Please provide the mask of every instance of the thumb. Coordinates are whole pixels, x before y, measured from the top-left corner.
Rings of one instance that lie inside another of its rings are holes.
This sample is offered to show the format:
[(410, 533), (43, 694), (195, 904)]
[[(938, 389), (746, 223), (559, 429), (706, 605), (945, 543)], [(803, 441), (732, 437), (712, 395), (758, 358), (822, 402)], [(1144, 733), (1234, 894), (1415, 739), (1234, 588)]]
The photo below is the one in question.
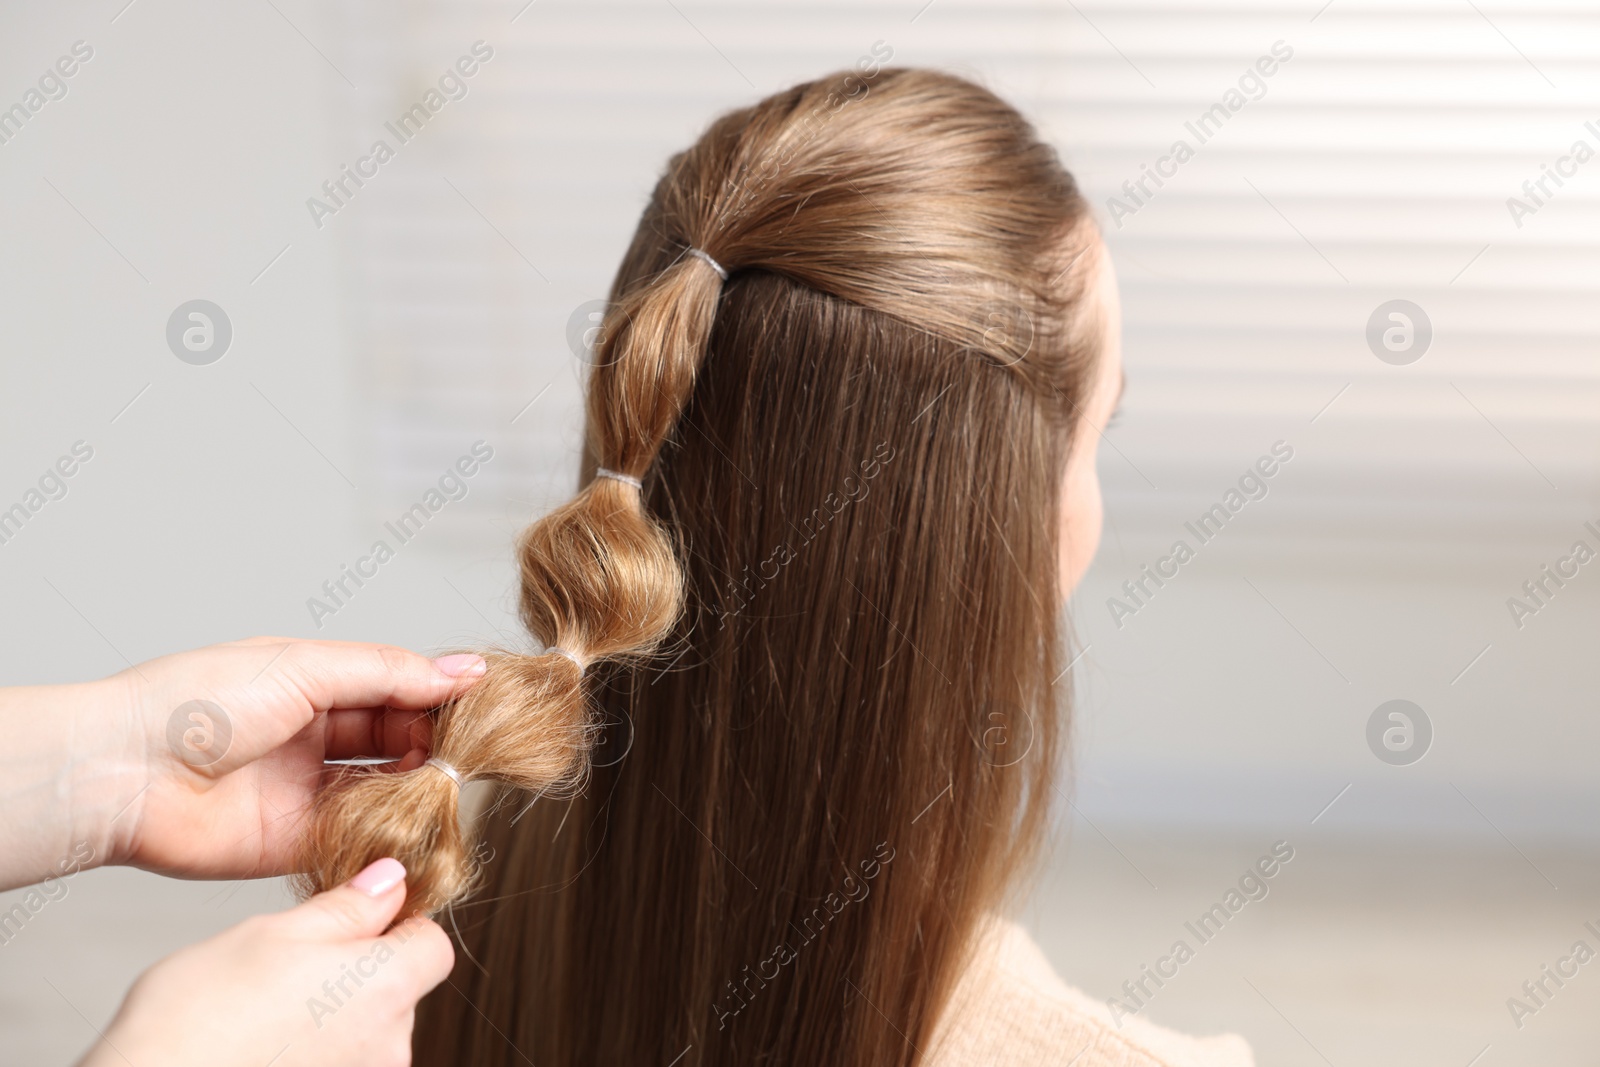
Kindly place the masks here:
[(349, 940), (379, 936), (390, 925), (406, 898), (404, 865), (392, 858), (382, 858), (370, 864), (347, 883), (312, 897), (286, 914), (285, 918), (304, 936), (332, 940)]

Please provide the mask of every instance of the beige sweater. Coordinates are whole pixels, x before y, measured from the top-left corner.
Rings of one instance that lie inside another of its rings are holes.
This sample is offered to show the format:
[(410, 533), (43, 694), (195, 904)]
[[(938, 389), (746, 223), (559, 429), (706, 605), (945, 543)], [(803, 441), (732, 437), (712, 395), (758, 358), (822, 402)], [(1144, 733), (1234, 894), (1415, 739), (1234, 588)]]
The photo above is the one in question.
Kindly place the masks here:
[(1124, 1018), (1119, 1027), (1106, 1006), (1065, 985), (1027, 933), (1017, 924), (994, 917), (939, 1023), (924, 1061), (925, 1067), (1200, 1067), (1253, 1067), (1254, 1059), (1246, 1042), (1235, 1034), (1193, 1039), (1136, 1018)]

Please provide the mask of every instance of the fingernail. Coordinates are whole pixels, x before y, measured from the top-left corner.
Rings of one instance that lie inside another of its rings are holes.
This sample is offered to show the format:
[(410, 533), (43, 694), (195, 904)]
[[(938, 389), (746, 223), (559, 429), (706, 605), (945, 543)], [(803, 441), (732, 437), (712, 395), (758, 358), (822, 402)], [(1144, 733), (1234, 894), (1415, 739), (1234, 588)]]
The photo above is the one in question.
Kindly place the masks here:
[(462, 653), (449, 655), (435, 659), (432, 663), (444, 674), (451, 677), (474, 676), (482, 674), (486, 669), (486, 662), (483, 657), (475, 654)]
[(406, 872), (405, 868), (398, 860), (391, 858), (383, 858), (372, 863), (355, 876), (350, 882), (350, 886), (374, 897), (380, 896), (405, 880)]

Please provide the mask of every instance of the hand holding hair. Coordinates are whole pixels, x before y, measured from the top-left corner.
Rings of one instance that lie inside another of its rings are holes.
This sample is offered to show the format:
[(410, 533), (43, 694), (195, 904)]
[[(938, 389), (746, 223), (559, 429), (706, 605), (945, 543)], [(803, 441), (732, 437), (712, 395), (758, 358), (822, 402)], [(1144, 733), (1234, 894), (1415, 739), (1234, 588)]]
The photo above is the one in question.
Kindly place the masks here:
[(293, 871), (313, 795), (334, 775), (323, 760), (367, 757), (395, 759), (387, 773), (421, 766), (432, 737), (429, 710), (470, 689), (484, 669), (479, 656), (429, 658), (392, 646), (261, 637), (160, 657), (95, 683), (0, 689), (0, 715), (8, 740), (10, 769), (6, 817), (0, 824), (0, 888), (23, 885), (86, 867), (121, 863), (187, 878), (265, 877)]
[(387, 857), (372, 864), (349, 882), (285, 912), (255, 917), (158, 962), (135, 983), (108, 1029), (79, 1067), (125, 1067), (126, 1063), (187, 1067), (347, 1067), (352, 1064), (409, 1064), (414, 1010), (419, 999), (448, 976), (455, 958), (448, 936), (432, 921), (414, 917), (390, 928), (406, 899), (404, 867)]

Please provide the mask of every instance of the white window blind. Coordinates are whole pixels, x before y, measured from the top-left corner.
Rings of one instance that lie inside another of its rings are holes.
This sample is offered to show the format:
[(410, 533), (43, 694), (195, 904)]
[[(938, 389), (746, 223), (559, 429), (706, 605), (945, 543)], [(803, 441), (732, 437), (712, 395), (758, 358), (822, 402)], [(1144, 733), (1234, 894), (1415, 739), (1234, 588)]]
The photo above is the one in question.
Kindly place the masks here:
[[(333, 82), (347, 118), (344, 143), (329, 146), (327, 175), (353, 160), (480, 39), (495, 55), (328, 225), (346, 245), (357, 290), (349, 295), (385, 510), (402, 508), (474, 439), (485, 438), (498, 450), (471, 502), (451, 513), (459, 537), (483, 545), (571, 490), (578, 446), (580, 364), (565, 343), (570, 314), (603, 294), (648, 192), (668, 154), (688, 144), (715, 114), (804, 78), (849, 65), (882, 40), (898, 63), (943, 66), (985, 81), (1034, 118), (1097, 205), (1124, 287), (1129, 395), (1103, 465), (1116, 533), (1132, 559), (1215, 501), (1254, 458), (1282, 439), (1298, 457), (1231, 544), (1338, 564), (1423, 566), (1537, 559), (1596, 511), (1600, 366), (1596, 356), (1600, 159), (1577, 165), (1518, 225), (1505, 203), (1583, 142), (1600, 147), (1600, 19), (1582, 3), (1259, 3), (1227, 7), (1187, 3), (676, 3), (642, 0), (389, 6), (345, 0), (340, 65), (357, 89)], [(1409, 366), (1381, 362), (1365, 340), (1369, 315), (1397, 298), (1416, 303), (1432, 324), (1428, 351)], [(1124, 186), (1158, 165), (1169, 174), (1131, 200)], [(1163, 162), (1182, 139), (1193, 156)]]

